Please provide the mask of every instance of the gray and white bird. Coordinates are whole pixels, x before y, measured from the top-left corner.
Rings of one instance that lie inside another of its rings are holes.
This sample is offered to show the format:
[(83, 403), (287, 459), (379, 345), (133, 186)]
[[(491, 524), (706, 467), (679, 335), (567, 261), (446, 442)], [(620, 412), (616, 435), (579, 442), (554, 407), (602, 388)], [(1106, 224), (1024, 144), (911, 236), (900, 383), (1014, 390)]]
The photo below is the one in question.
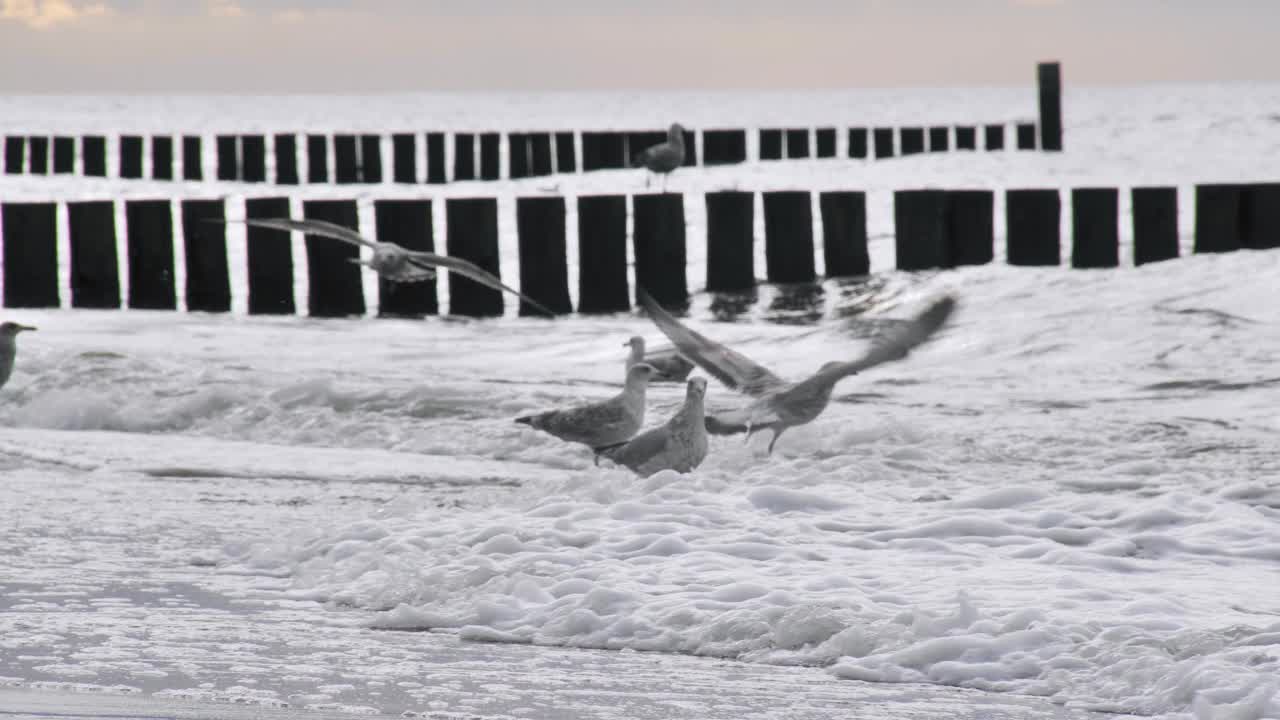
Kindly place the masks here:
[(706, 378), (696, 377), (688, 380), (685, 400), (682, 406), (667, 423), (642, 433), (623, 445), (602, 451), (601, 455), (632, 470), (642, 477), (647, 477), (662, 470), (670, 469), (682, 473), (690, 472), (701, 464), (708, 452), (708, 437), (704, 414), (704, 400), (707, 384)]
[(627, 368), (642, 362), (652, 365), (656, 370), (650, 382), (684, 382), (695, 366), (673, 349), (661, 350), (647, 353), (644, 339), (640, 336), (633, 336), (623, 345), (631, 349), (626, 361)]
[(36, 331), (35, 327), (12, 322), (0, 323), (0, 388), (6, 384), (12, 372), (15, 363), (16, 351), (16, 336), (22, 331)]
[(756, 399), (745, 407), (706, 417), (707, 430), (714, 434), (752, 433), (769, 428), (774, 432), (767, 451), (771, 453), (780, 435), (789, 428), (805, 424), (817, 418), (827, 407), (834, 387), (841, 379), (884, 363), (902, 359), (914, 348), (927, 340), (944, 325), (956, 307), (956, 300), (948, 295), (938, 299), (914, 318), (886, 333), (862, 357), (846, 362), (834, 361), (825, 364), (813, 375), (799, 382), (788, 382), (739, 353), (688, 328), (664, 310), (643, 289), (637, 289), (638, 298), (660, 330), (672, 341), (680, 353), (726, 385)]
[(669, 127), (667, 140), (663, 142), (644, 149), (633, 157), (632, 167), (644, 167), (653, 172), (665, 176), (683, 165), (686, 153), (684, 137), (684, 129), (679, 123), (674, 123)]
[(350, 258), (351, 262), (368, 266), (388, 281), (399, 283), (409, 283), (425, 281), (436, 277), (438, 268), (442, 268), (490, 288), (510, 293), (549, 316), (555, 315), (543, 305), (505, 284), (493, 274), (466, 260), (423, 251), (410, 250), (395, 243), (369, 240), (350, 228), (320, 220), (281, 218), (255, 218), (236, 221), (251, 226), (286, 231), (294, 231), (331, 238), (357, 246), (370, 248), (373, 254), (370, 259)]
[(590, 447), (599, 455), (603, 449), (619, 445), (631, 439), (644, 424), (646, 388), (655, 369), (650, 365), (641, 363), (628, 367), (623, 391), (608, 400), (516, 418), (515, 422), (546, 432), (562, 440), (584, 444)]

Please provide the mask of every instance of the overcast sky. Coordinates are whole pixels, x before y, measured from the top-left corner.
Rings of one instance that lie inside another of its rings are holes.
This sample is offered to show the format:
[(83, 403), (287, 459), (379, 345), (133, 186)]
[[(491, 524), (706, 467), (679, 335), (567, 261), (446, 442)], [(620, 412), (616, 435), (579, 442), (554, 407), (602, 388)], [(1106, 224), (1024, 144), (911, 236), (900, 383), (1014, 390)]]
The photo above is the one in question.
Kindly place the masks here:
[(1280, 81), (1280, 0), (657, 0), (51, 0), (0, 0), (0, 92), (361, 92), (455, 90), (664, 89), (765, 89), (911, 86), (1024, 85), (1033, 83), (1035, 61), (1061, 59), (1067, 85), (1128, 85), (1153, 82)]

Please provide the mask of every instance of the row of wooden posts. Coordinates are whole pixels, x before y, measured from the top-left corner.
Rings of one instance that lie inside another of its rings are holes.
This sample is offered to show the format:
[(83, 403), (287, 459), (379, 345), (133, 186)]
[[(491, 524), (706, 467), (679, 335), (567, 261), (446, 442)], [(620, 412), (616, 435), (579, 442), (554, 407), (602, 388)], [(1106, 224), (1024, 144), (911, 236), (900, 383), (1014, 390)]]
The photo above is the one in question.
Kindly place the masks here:
[[(176, 310), (172, 200), (124, 200), (129, 296), (122, 301), (117, 270), (116, 201), (68, 201), (71, 307)], [(895, 193), (896, 252), (899, 270), (924, 270), (987, 263), (994, 259), (994, 191), (909, 190)], [(632, 307), (627, 268), (627, 196), (603, 195), (576, 197), (579, 239), (578, 313), (624, 312)], [(0, 209), (3, 250), (3, 299), (6, 307), (59, 307), (56, 203), (6, 203)], [(1256, 185), (1207, 185), (1196, 187), (1195, 253), (1280, 247), (1280, 183)], [(679, 194), (633, 195), (632, 228), (636, 280), (665, 305), (678, 309), (687, 303), (685, 197)], [(525, 196), (516, 201), (520, 288), (558, 313), (571, 312), (566, 241), (566, 198)], [(232, 308), (225, 231), (224, 200), (180, 200), (188, 310), (224, 312)], [(754, 195), (748, 191), (706, 193), (706, 290), (738, 293), (757, 283), (753, 249)], [(804, 283), (816, 280), (812, 196), (805, 191), (763, 192), (766, 275), (774, 283)], [(1012, 265), (1059, 265), (1061, 195), (1057, 189), (1006, 190), (1007, 262)], [(366, 308), (355, 247), (325, 238), (306, 237), (310, 316), (364, 315)], [(864, 192), (835, 190), (818, 195), (826, 276), (864, 276), (869, 270)], [(295, 314), (291, 242), (287, 233), (247, 227), (248, 312), (256, 314)], [(1118, 265), (1118, 189), (1084, 188), (1070, 191), (1073, 233), (1071, 265), (1084, 269)], [(446, 199), (446, 254), (467, 259), (497, 274), (499, 265), (498, 206), (494, 198)], [(1133, 188), (1133, 259), (1138, 265), (1179, 256), (1176, 188)], [(374, 237), (413, 249), (434, 250), (431, 199), (376, 200)], [(382, 281), (378, 292), (381, 315), (418, 316), (438, 313), (435, 282), (399, 286)], [(503, 295), (461, 278), (450, 282), (450, 313), (487, 317), (503, 313)], [(355, 200), (304, 201), (303, 216), (359, 228)], [(245, 214), (252, 219), (289, 216), (288, 197), (246, 199)]]

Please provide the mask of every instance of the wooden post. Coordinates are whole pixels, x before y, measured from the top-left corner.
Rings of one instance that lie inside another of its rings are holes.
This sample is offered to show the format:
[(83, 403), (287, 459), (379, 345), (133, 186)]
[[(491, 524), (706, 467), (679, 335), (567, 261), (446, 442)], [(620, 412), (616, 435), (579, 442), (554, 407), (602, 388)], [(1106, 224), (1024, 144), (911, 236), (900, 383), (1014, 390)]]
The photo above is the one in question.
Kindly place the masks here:
[[(496, 275), (499, 275), (499, 260), (497, 202), (494, 198), (451, 198), (446, 201), (447, 244), (448, 255), (465, 259)], [(503, 293), (481, 285), (455, 274), (449, 274), (450, 315), (502, 316), (504, 307)]]
[(120, 152), (119, 177), (127, 179), (139, 179), (143, 177), (143, 139), (139, 136), (125, 135), (120, 137), (119, 154)]
[(455, 153), (454, 162), (454, 171), (453, 180), (458, 181), (465, 181), (474, 180), (476, 176), (474, 135), (467, 133), (455, 133), (454, 138)]
[(1060, 264), (1060, 221), (1061, 205), (1059, 191), (1054, 189), (1006, 190), (1007, 261), (1010, 265), (1029, 266), (1050, 266)]
[(128, 268), (129, 272), (128, 307), (134, 309), (176, 310), (176, 294), (174, 272), (174, 247), (172, 207), (170, 200), (132, 200), (125, 202), (126, 215)]
[(364, 183), (377, 184), (382, 183), (381, 136), (376, 134), (365, 134), (360, 137), (359, 169), (360, 181)]
[(26, 138), (22, 136), (6, 136), (4, 145), (5, 151), (5, 174), (24, 174), (26, 163), (25, 154)]
[(200, 136), (184, 136), (182, 140), (183, 179), (190, 181), (199, 181), (203, 179), (202, 140)]
[(627, 167), (629, 158), (625, 158), (625, 137), (623, 133), (613, 132), (583, 132), (583, 170), (611, 169)]
[(956, 140), (955, 145), (957, 150), (976, 150), (976, 130), (974, 126), (956, 126), (955, 131)]
[(868, 133), (866, 128), (862, 127), (850, 128), (848, 131), (848, 156), (851, 158), (863, 159), (868, 157)]
[(797, 129), (788, 129), (785, 131), (786, 145), (786, 158), (808, 158), (810, 154), (809, 131), (806, 127)]
[(815, 156), (819, 158), (833, 158), (836, 154), (836, 134), (834, 128), (817, 128), (815, 131), (815, 139), (816, 149)]
[(528, 133), (509, 133), (509, 178), (514, 179), (530, 177), (530, 158), (529, 137)]
[(3, 233), (3, 299), (5, 308), (59, 307), (58, 279), (56, 203), (45, 203), (5, 203), (0, 210), (0, 223)]
[(226, 135), (217, 135), (216, 140), (216, 151), (217, 161), (216, 178), (220, 181), (234, 181), (240, 179), (240, 165), (238, 155), (238, 142), (236, 136)]
[(904, 127), (900, 129), (899, 146), (901, 155), (905, 156), (924, 152), (924, 129), (919, 127)]
[(276, 183), (282, 185), (296, 185), (300, 183), (300, 177), (298, 169), (297, 136), (292, 133), (283, 133), (274, 135), (274, 150)]
[(777, 283), (811, 282), (816, 278), (811, 203), (810, 193), (803, 191), (777, 191), (762, 193), (763, 202), (767, 275), (770, 282)]
[(1280, 183), (1250, 184), (1243, 189), (1241, 199), (1242, 247), (1259, 250), (1280, 247)]
[[(518, 250), (520, 261), (520, 290), (558, 315), (572, 312), (568, 289), (565, 220), (566, 209), (564, 197), (519, 197), (516, 204), (517, 218)], [(542, 311), (529, 305), (521, 300), (518, 314), (545, 316)]]
[(827, 277), (843, 277), (868, 275), (870, 267), (867, 239), (865, 193), (852, 191), (832, 191), (820, 193), (819, 202), (823, 223), (824, 257)]
[[(377, 240), (381, 242), (393, 242), (410, 250), (434, 252), (431, 200), (377, 200), (374, 204)], [(379, 317), (419, 317), (438, 314), (437, 279), (411, 283), (394, 283), (380, 277), (379, 282)]]
[(240, 137), (241, 145), (241, 179), (245, 182), (259, 183), (266, 182), (266, 150), (265, 135), (245, 135)]
[(393, 178), (395, 183), (412, 184), (417, 183), (416, 158), (417, 151), (416, 144), (416, 135), (409, 133), (404, 134), (396, 134), (392, 135), (393, 155)]
[(479, 135), (480, 147), (480, 179), (492, 181), (500, 179), (500, 154), (501, 134), (490, 132)]
[(1036, 127), (1034, 123), (1017, 123), (1016, 128), (1017, 150), (1036, 150)]
[(1077, 188), (1072, 190), (1073, 246), (1071, 263), (1073, 268), (1109, 268), (1119, 266), (1118, 213), (1118, 191), (1113, 188)]
[(1144, 264), (1177, 258), (1180, 254), (1177, 221), (1177, 208), (1178, 200), (1176, 187), (1136, 187), (1131, 190), (1134, 244), (1133, 251), (1134, 264), (1139, 266)]
[(557, 132), (555, 136), (556, 160), (556, 173), (576, 173), (576, 153), (574, 143), (574, 132)]
[(987, 190), (947, 191), (947, 231), (949, 238), (948, 252), (951, 266), (978, 265), (989, 263), (994, 259), (994, 192)]
[(76, 308), (115, 309), (121, 306), (120, 288), (114, 212), (116, 207), (112, 201), (68, 202), (70, 253), (70, 273), (71, 305)]
[(691, 167), (698, 165), (698, 159), (696, 137), (696, 132), (692, 130), (684, 130), (682, 134), (685, 147), (685, 157), (681, 167)]
[(941, 190), (903, 190), (894, 192), (895, 242), (896, 266), (898, 270), (912, 271), (953, 267), (949, 229), (946, 192)]
[(27, 139), (29, 148), (30, 164), (30, 173), (36, 175), (47, 175), (49, 171), (49, 141), (48, 137), (38, 136), (32, 136)]
[(735, 164), (745, 162), (747, 154), (745, 130), (704, 130), (703, 134), (704, 156), (703, 161), (706, 166), (716, 165)]
[(186, 283), (185, 294), (188, 311), (227, 312), (231, 309), (231, 300), (226, 243), (225, 208), (224, 199), (206, 200), (185, 200), (181, 202), (181, 210), (185, 251)]
[(531, 173), (535, 176), (545, 176), (553, 173), (551, 146), (551, 139), (549, 133), (533, 133), (528, 136), (531, 153)]
[(1063, 147), (1063, 139), (1061, 93), (1061, 70), (1059, 62), (1042, 62), (1037, 65), (1039, 108), (1040, 148), (1045, 151), (1061, 151)]
[(312, 134), (307, 136), (308, 178), (308, 183), (319, 184), (329, 182), (328, 156), (328, 136)]
[(98, 177), (106, 177), (106, 140), (104, 136), (82, 136), (82, 149), (84, 172), (85, 176)]
[(174, 176), (174, 153), (173, 138), (169, 136), (153, 136), (151, 140), (152, 150), (152, 178), (158, 180), (172, 180)]
[(755, 286), (753, 238), (754, 197), (752, 192), (732, 191), (706, 192), (707, 244), (706, 289), (711, 292), (735, 292), (749, 289)]
[(875, 158), (886, 158), (895, 156), (894, 141), (894, 128), (874, 128), (872, 134), (873, 134), (874, 154)]
[(759, 160), (779, 160), (784, 157), (783, 136), (781, 129), (761, 129), (759, 132)]
[(427, 184), (443, 184), (447, 182), (445, 152), (446, 134), (441, 132), (431, 132), (426, 134), (427, 150)]
[(682, 194), (673, 193), (635, 195), (633, 216), (634, 224), (633, 235), (636, 285), (646, 290), (659, 304), (669, 309), (684, 309), (689, 301), (686, 279), (686, 236)]
[(626, 312), (631, 306), (627, 272), (626, 234), (627, 209), (625, 196), (615, 195), (579, 196), (578, 201), (579, 273), (579, 297), (578, 312), (583, 313), (599, 313)]
[(1005, 129), (1003, 125), (997, 124), (984, 125), (984, 148), (988, 151), (1004, 150), (1004, 137)]
[(1241, 193), (1241, 186), (1232, 184), (1196, 186), (1195, 239), (1194, 253), (1210, 253), (1235, 251), (1242, 247), (1242, 234), (1240, 225)]
[(935, 126), (928, 129), (928, 134), (929, 152), (944, 152), (949, 150), (949, 127), (945, 126)]
[[(360, 257), (359, 247), (330, 238), (309, 234), (305, 235), (309, 286), (308, 314), (313, 317), (339, 317), (364, 314), (366, 309), (359, 265), (352, 261)], [(315, 200), (303, 202), (303, 216), (308, 219), (321, 220), (359, 231), (357, 208), (355, 200)]]
[(353, 184), (358, 182), (360, 177), (357, 156), (357, 148), (356, 136), (349, 134), (338, 134), (333, 136), (334, 148), (334, 163), (335, 167), (334, 176), (336, 184)]
[(61, 136), (53, 138), (53, 173), (58, 174), (68, 174), (74, 172), (75, 156), (75, 138), (66, 136)]
[[(279, 230), (248, 226), (246, 230), (247, 242), (248, 289), (248, 313), (253, 314), (291, 314), (296, 313), (290, 233)], [(251, 198), (245, 200), (245, 214), (248, 219), (281, 218), (290, 216), (290, 204), (287, 197), (273, 198)]]

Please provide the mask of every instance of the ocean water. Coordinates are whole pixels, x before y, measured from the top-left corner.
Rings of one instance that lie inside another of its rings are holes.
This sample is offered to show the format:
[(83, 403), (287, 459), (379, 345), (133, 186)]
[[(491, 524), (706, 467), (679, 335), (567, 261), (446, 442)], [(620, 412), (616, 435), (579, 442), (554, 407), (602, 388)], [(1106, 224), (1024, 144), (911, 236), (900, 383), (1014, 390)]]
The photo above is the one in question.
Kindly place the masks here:
[[(1141, 266), (1102, 271), (992, 266), (913, 274), (893, 272), (892, 190), (919, 187), (1178, 186), (1184, 253), (1190, 249), (1194, 183), (1273, 180), (1280, 143), (1280, 86), (1087, 88), (1067, 93), (1066, 153), (953, 153), (880, 161), (786, 161), (678, 171), (669, 183), (689, 207), (690, 285), (697, 290), (706, 271), (701, 193), (716, 189), (866, 189), (874, 275), (802, 288), (761, 287), (756, 301), (728, 319), (699, 293), (688, 322), (788, 378), (860, 352), (882, 330), (944, 292), (961, 300), (954, 323), (907, 359), (844, 381), (823, 417), (782, 437), (771, 456), (765, 439), (713, 438), (709, 459), (690, 475), (663, 472), (641, 481), (623, 470), (593, 466), (589, 453), (512, 422), (519, 415), (616, 393), (629, 335), (662, 345), (658, 331), (640, 316), (397, 320), (246, 317), (242, 230), (229, 233), (236, 311), (226, 316), (156, 312), (4, 311), (41, 329), (22, 338), (18, 367), (0, 399), (0, 686), (334, 711), (520, 717), (830, 717), (835, 713), (936, 712), (938, 717), (1085, 717), (1100, 712), (1172, 718), (1255, 719), (1280, 716), (1280, 458), (1275, 449), (1280, 426), (1280, 253), (1247, 251)], [(3, 131), (147, 131), (587, 128), (660, 125), (677, 113), (690, 127), (1003, 121), (1035, 116), (1030, 88), (760, 95), (294, 98), (0, 98)], [(373, 198), (498, 196), (504, 279), (516, 285), (514, 197), (644, 191), (641, 172), (618, 171), (494, 183), (289, 189), (293, 198), (356, 197), (368, 229)], [(227, 197), (233, 218), (245, 197), (279, 193), (278, 187), (2, 176), (3, 199)], [(661, 422), (680, 404), (682, 387), (658, 386), (649, 393), (649, 424)], [(728, 408), (743, 400), (713, 381), (708, 404)], [(997, 258), (1003, 255), (1002, 207), (997, 199)], [(1127, 200), (1122, 199), (1122, 243), (1129, 244)], [(571, 263), (579, 241), (569, 220)]]

